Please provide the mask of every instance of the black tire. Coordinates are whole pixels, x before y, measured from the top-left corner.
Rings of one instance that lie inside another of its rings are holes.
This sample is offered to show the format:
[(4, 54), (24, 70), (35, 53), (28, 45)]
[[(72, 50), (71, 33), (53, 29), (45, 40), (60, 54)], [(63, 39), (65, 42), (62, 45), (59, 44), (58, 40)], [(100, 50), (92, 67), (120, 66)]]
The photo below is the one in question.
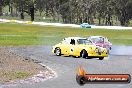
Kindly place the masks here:
[(82, 50), (81, 53), (81, 55), (79, 55), (83, 58), (87, 58), (88, 56), (88, 54), (86, 50)]
[(99, 60), (103, 60), (105, 58), (103, 57), (99, 57)]
[(76, 79), (77, 83), (82, 86), (86, 83), (86, 81), (85, 77), (81, 76), (78, 76), (77, 74)]
[(61, 49), (59, 48), (55, 48), (55, 52), (56, 56), (61, 56)]
[(71, 56), (74, 58), (79, 58), (81, 56)]
[(108, 48), (107, 53), (108, 54), (110, 54), (110, 50)]

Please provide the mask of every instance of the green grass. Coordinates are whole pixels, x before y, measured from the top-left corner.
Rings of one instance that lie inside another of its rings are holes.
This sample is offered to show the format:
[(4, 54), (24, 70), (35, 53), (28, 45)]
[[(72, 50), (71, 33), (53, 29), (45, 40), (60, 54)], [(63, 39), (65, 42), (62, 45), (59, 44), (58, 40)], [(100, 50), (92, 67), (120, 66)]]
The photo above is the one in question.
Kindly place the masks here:
[(77, 28), (63, 27), (45, 26), (29, 25), (17, 24), (1, 23), (0, 26), (0, 46), (10, 46), (27, 45), (53, 45), (60, 42), (63, 38), (73, 36), (79, 36), (86, 37), (92, 35), (100, 35), (108, 37), (113, 44), (120, 45), (132, 45), (132, 30), (116, 30), (98, 29), (85, 29)]
[(7, 72), (9, 73), (5, 72), (1, 73), (0, 74), (1, 77), (5, 77), (5, 79), (1, 80), (0, 79), (0, 83), (3, 83), (7, 81), (7, 82), (11, 80), (22, 79), (24, 79), (32, 75), (31, 73), (24, 71), (17, 71), (15, 72)]
[(7, 76), (11, 79), (13, 80), (16, 79), (26, 78), (31, 75), (30, 73), (22, 71), (16, 71), (18, 72), (14, 72), (10, 73), (12, 72), (8, 73), (7, 72)]

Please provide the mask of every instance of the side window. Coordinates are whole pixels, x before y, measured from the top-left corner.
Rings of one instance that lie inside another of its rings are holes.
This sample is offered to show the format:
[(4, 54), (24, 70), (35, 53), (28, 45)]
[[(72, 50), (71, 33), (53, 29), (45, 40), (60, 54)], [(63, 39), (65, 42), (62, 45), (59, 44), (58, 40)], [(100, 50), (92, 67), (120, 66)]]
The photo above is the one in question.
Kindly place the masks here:
[(70, 40), (68, 39), (64, 39), (62, 42), (62, 44), (70, 44)]
[(63, 39), (62, 44), (68, 44), (68, 43), (65, 39), (64, 41)]
[(103, 37), (99, 37), (99, 43), (104, 43), (104, 38)]
[(87, 38), (87, 40), (92, 40), (89, 38)]
[(105, 37), (104, 40), (106, 43), (110, 41)]
[(102, 42), (104, 43), (105, 42), (105, 38), (102, 38)]
[(75, 40), (73, 39), (72, 38), (70, 44), (75, 45)]

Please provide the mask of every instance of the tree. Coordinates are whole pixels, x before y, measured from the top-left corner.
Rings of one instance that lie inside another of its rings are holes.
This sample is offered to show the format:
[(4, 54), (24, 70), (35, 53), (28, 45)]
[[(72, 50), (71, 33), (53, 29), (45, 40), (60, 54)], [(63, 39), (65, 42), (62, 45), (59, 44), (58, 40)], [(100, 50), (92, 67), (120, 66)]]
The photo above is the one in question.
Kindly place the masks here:
[(31, 21), (34, 21), (34, 13), (35, 7), (34, 9), (35, 1), (29, 0), (17, 0), (15, 1), (16, 5), (16, 8), (19, 10), (20, 14), (20, 18), (23, 19), (24, 19), (24, 13), (26, 13), (31, 16)]
[(44, 11), (46, 4), (45, 6), (46, 1), (45, 3), (46, 0), (36, 0), (35, 4), (36, 2), (36, 10), (37, 8), (40, 14), (41, 17), (43, 11)]
[(114, 0), (116, 6), (115, 7), (116, 14), (122, 26), (128, 26), (130, 19), (132, 19), (132, 0)]
[(9, 11), (11, 14), (11, 16), (14, 16), (13, 13), (15, 10), (17, 14), (19, 11), (21, 19), (24, 19), (24, 13), (26, 13), (31, 16), (31, 21), (34, 21), (35, 15), (37, 10), (40, 14), (40, 17), (44, 12), (44, 16), (51, 18), (52, 18), (53, 21), (58, 21), (62, 20), (65, 23), (75, 23), (79, 24), (85, 22), (90, 24), (94, 24), (94, 19), (98, 19), (99, 25), (113, 25), (113, 17), (118, 18), (118, 21), (119, 19), (121, 25), (123, 25), (127, 26), (132, 18), (132, 0), (0, 0), (0, 15), (2, 15), (2, 8), (5, 6), (9, 6)]
[(3, 14), (2, 9), (3, 0), (0, 0), (0, 16)]

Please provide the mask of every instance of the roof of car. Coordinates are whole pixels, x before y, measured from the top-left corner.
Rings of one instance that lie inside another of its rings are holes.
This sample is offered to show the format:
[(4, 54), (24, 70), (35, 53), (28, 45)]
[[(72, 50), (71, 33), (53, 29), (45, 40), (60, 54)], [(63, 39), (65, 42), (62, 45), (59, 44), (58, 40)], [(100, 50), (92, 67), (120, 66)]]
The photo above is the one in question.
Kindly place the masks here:
[(90, 36), (88, 37), (94, 38), (105, 37), (103, 36)]
[(64, 39), (85, 39), (87, 38), (79, 37), (68, 37), (66, 38)]

